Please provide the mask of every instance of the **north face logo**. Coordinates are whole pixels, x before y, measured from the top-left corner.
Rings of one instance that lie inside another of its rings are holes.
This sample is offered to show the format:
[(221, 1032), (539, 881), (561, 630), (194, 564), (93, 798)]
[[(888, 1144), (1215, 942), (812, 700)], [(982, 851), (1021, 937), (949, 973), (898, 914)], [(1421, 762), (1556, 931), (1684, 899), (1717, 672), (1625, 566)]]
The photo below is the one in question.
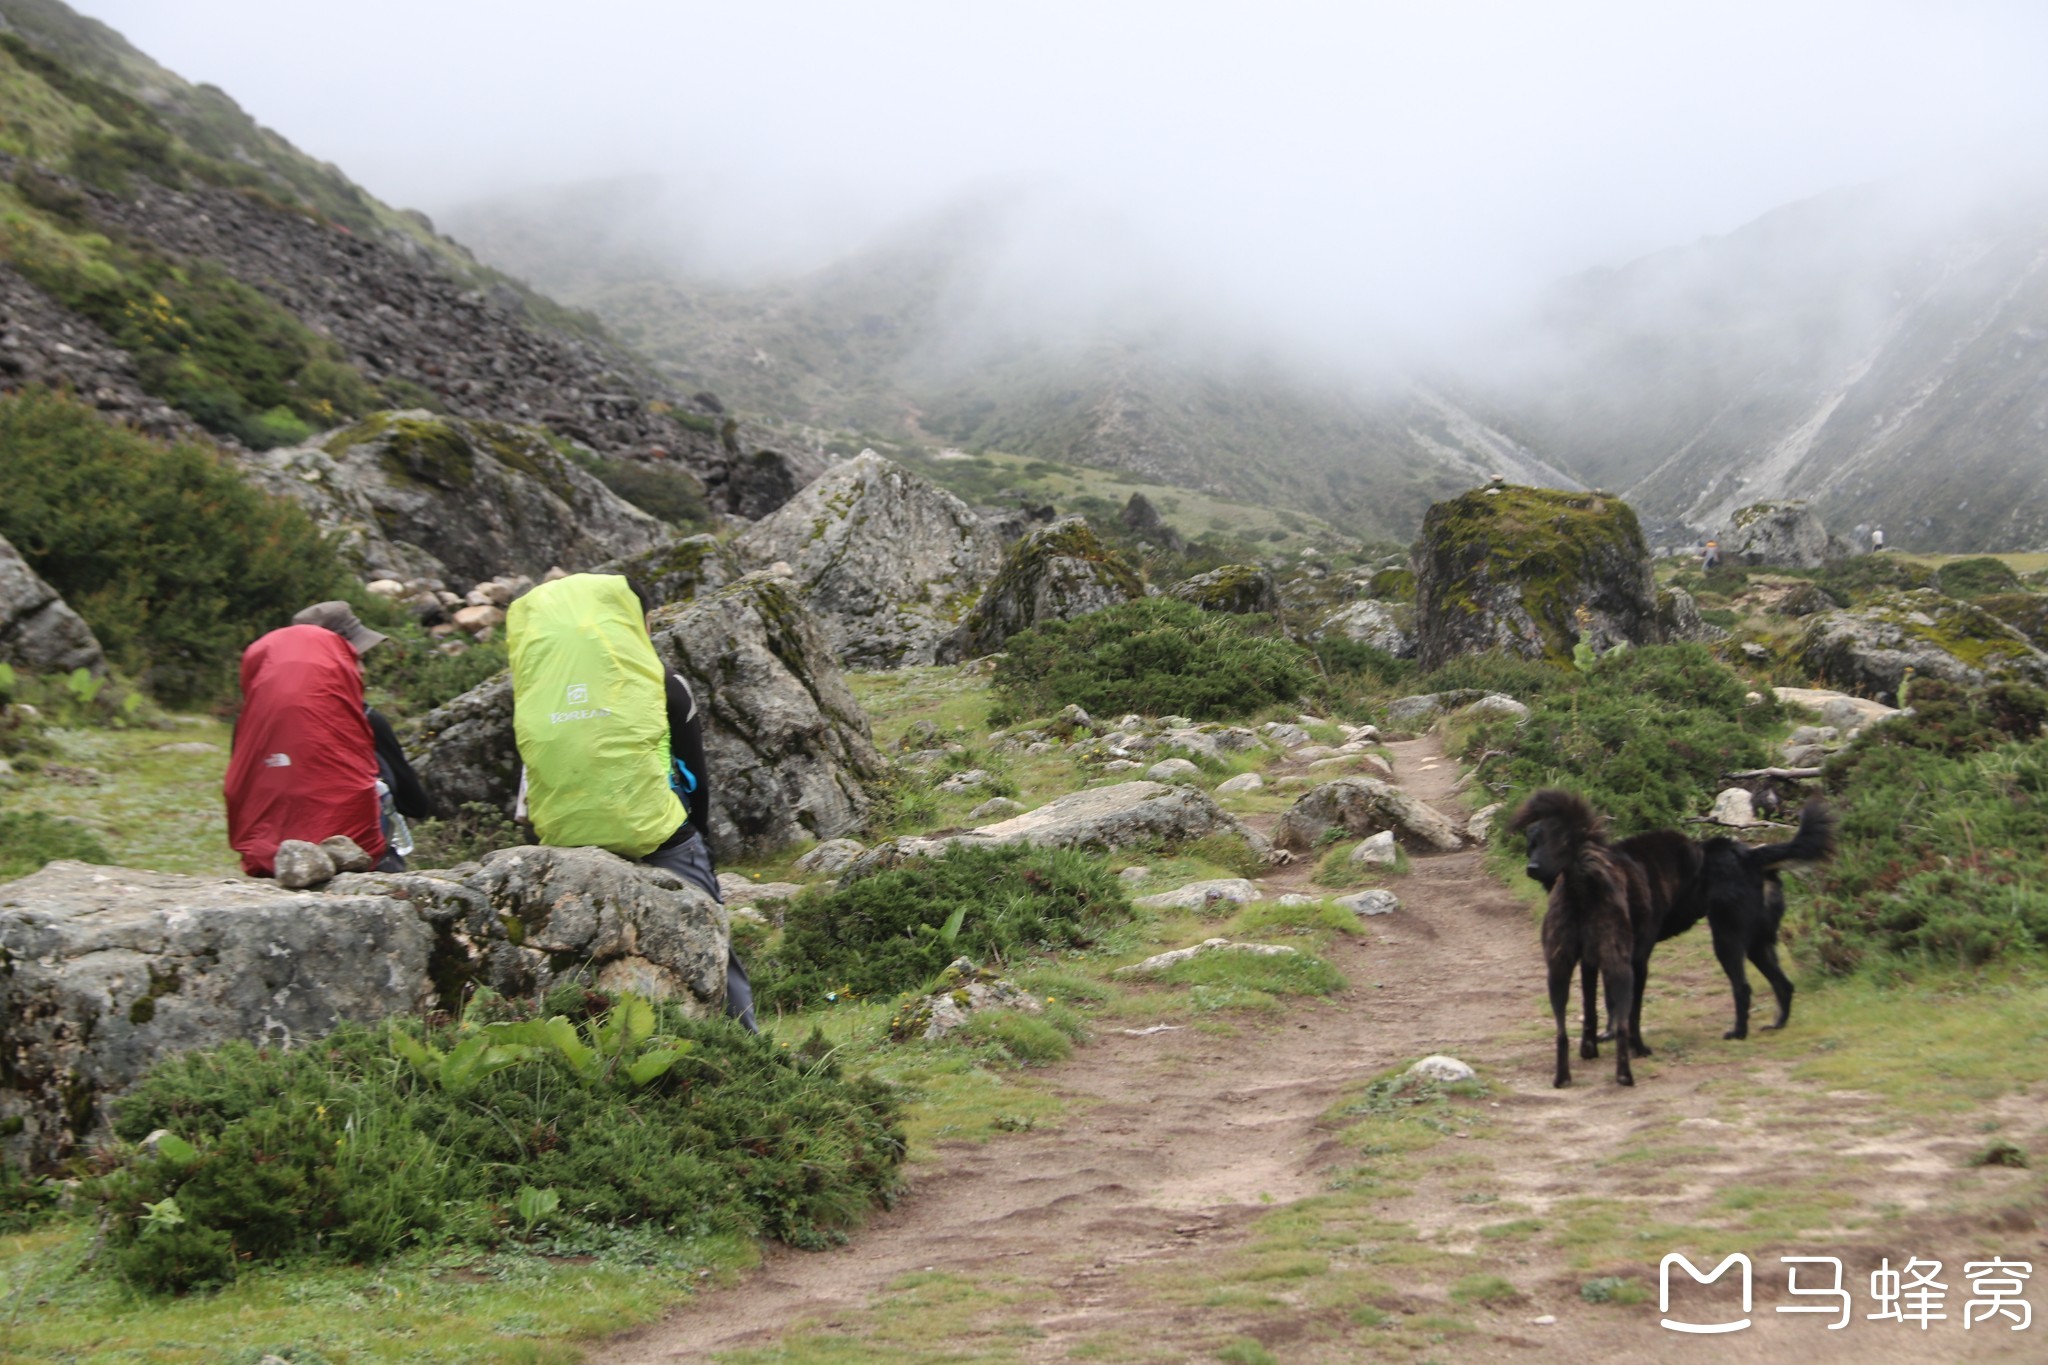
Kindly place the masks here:
[(588, 702), (588, 686), (584, 684), (572, 684), (567, 686), (566, 704), (573, 705)]

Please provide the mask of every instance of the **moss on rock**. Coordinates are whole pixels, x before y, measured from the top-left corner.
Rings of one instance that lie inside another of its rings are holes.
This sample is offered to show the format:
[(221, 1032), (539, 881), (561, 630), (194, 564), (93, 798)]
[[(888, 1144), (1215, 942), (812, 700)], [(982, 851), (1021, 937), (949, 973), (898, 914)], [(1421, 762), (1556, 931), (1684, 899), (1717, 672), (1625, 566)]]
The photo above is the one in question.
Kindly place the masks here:
[(1458, 655), (1501, 649), (1526, 658), (1568, 659), (1581, 638), (1600, 648), (1657, 640), (1656, 604), (1648, 551), (1634, 510), (1612, 495), (1512, 486), (1476, 490), (1429, 508), (1415, 553), (1421, 662), (1429, 670)]

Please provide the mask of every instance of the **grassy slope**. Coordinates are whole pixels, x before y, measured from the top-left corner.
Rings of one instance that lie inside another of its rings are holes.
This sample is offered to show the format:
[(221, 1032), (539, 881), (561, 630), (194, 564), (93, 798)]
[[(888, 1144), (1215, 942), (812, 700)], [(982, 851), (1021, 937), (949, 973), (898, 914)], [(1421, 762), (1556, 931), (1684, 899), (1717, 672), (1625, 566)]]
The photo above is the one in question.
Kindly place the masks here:
[[(1644, 1222), (1627, 1203), (1580, 1200), (1537, 1213), (1519, 1206), (1493, 1167), (1511, 1140), (1482, 1085), (1393, 1099), (1367, 1077), (1332, 1107), (1328, 1123), (1343, 1149), (1322, 1195), (1276, 1208), (1230, 1253), (1154, 1273), (1148, 1292), (1188, 1307), (1293, 1322), (1306, 1310), (1364, 1351), (1432, 1351), (1515, 1310), (1531, 1290), (1590, 1284), (1621, 1306), (1641, 1301), (1646, 1247), (1679, 1239), (1702, 1249), (1789, 1242), (1813, 1226), (1865, 1227), (1875, 1217), (1864, 1163), (1827, 1156), (1836, 1131), (1801, 1119), (1814, 1092), (1851, 1087), (1888, 1105), (1898, 1121), (1980, 1145), (2002, 1135), (2037, 1150), (2048, 1135), (2012, 1114), (2011, 1101), (2048, 1085), (2048, 1053), (2037, 1047), (2048, 1012), (2048, 975), (2024, 963), (1981, 979), (1950, 971), (1895, 971), (1828, 982), (1805, 970), (1795, 1031), (1759, 1035), (1735, 1062), (1744, 1110), (1810, 1129), (1783, 1156), (1796, 1178), (1769, 1193), (1733, 1185), (1704, 1213)], [(0, 1317), (0, 1360), (191, 1362), (294, 1345), (333, 1360), (573, 1360), (573, 1345), (656, 1315), (697, 1282), (752, 1263), (752, 1249), (723, 1243), (664, 1248), (654, 1268), (637, 1265), (631, 1247), (584, 1263), (523, 1256), (412, 1258), (379, 1270), (259, 1272), (224, 1294), (151, 1302), (74, 1273), (90, 1239), (83, 1227), (65, 1223), (0, 1242), (6, 1317)], [(1207, 918), (1190, 912), (1152, 915), (1093, 952), (1019, 972), (1025, 985), (1052, 998), (1071, 1031), (1177, 1022), (1228, 1036), (1292, 1016), (1276, 983), (1251, 969), (1181, 986), (1135, 986), (1109, 978), (1116, 965), (1215, 933), (1277, 938), (1314, 950), (1360, 926), (1325, 903), (1290, 911), (1267, 905)], [(1066, 1102), (1021, 1061), (1059, 1055), (1044, 1039), (987, 1027), (965, 1041), (897, 1047), (885, 1042), (892, 1001), (851, 999), (822, 1012), (769, 1023), (787, 1041), (820, 1027), (855, 1068), (872, 1068), (912, 1093), (912, 1160), (928, 1161), (937, 1140), (1003, 1141), (1005, 1133), (1058, 1123)], [(221, 756), (161, 754), (164, 732), (67, 734), (64, 757), (102, 764), (114, 780), (96, 813), (90, 789), (42, 790), (35, 803), (92, 817), (123, 857), (143, 865), (194, 869), (219, 842), (207, 829)], [(970, 1337), (989, 1359), (1013, 1358), (1031, 1306), (1003, 1287), (935, 1272), (828, 1330), (799, 1329), (774, 1350), (735, 1359), (814, 1361), (949, 1358)], [(1660, 954), (1660, 1066), (1694, 1067), (1719, 1059), (1726, 990), (1697, 934)], [(884, 749), (920, 719), (971, 743), (985, 726), (984, 682), (948, 668), (856, 677)], [(1955, 1212), (2036, 1200), (2038, 1182), (2023, 1173), (1956, 1173)], [(1016, 759), (1006, 773), (1029, 804), (1080, 785), (1084, 770), (1060, 753)], [(1231, 871), (1185, 856), (1145, 859), (1160, 886)], [(1411, 1207), (1447, 1202), (1470, 1209), (1478, 1235), (1418, 1223)], [(1106, 1336), (1088, 1349), (1106, 1359), (1145, 1359), (1145, 1343)], [(1548, 1030), (1532, 993), (1519, 1046), (1540, 1054)], [(959, 824), (972, 797), (945, 797), (918, 827)], [(1715, 1137), (1674, 1129), (1640, 1150), (1649, 1155), (1682, 1140), (1710, 1157)], [(1285, 803), (1271, 791), (1223, 799), (1244, 814)], [(1426, 1313), (1412, 1310), (1417, 1284), (1441, 1299)], [(781, 879), (788, 859), (746, 870)]]

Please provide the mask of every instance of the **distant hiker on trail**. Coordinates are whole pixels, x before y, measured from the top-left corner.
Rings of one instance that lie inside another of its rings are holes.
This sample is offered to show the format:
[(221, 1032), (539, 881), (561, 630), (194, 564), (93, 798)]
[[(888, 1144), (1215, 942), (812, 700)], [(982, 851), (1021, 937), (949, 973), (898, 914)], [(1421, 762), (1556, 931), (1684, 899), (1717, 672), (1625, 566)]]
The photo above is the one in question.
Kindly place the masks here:
[(410, 845), (398, 816), (427, 816), (431, 807), (387, 720), (366, 706), (359, 655), (389, 638), (362, 625), (346, 602), (328, 601), (301, 610), (292, 625), (269, 632), (247, 648), (241, 660), (242, 710), (234, 729), (231, 760), (223, 786), (231, 841), (248, 876), (271, 876), (277, 845), (290, 838), (315, 843), (338, 834), (348, 836), (384, 871), (401, 871)]
[(1702, 556), (1702, 573), (1710, 573), (1718, 567), (1721, 562), (1721, 556), (1717, 541), (1711, 539), (1706, 543)]
[[(530, 817), (541, 843), (558, 847), (595, 846), (673, 873), (723, 904), (705, 838), (709, 808), (702, 721), (693, 694), (681, 676), (664, 672), (648, 632), (646, 595), (620, 575), (575, 574), (541, 585), (512, 602), (506, 622), (514, 692), (514, 733), (523, 766), (519, 813)], [(728, 952), (727, 1013), (755, 1032), (751, 989), (742, 960)]]
[(1885, 546), (1885, 537), (1881, 525), (1874, 527), (1871, 533), (1871, 553), (1881, 552)]

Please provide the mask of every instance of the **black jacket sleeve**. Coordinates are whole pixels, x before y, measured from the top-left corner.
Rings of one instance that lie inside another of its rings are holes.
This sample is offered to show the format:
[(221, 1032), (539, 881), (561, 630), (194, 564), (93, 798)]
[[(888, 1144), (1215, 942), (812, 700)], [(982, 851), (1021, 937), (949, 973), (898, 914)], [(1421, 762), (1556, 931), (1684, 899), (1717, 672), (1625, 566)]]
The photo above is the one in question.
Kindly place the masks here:
[(407, 760), (391, 725), (380, 713), (373, 709), (367, 709), (367, 716), (373, 733), (375, 749), (382, 776), (391, 789), (396, 809), (403, 816), (414, 819), (425, 818), (433, 813), (432, 803), (418, 777)]
[(666, 674), (666, 693), (672, 755), (681, 760), (696, 779), (696, 788), (685, 797), (690, 823), (708, 838), (709, 780), (704, 749), (702, 719), (688, 685), (675, 673)]

